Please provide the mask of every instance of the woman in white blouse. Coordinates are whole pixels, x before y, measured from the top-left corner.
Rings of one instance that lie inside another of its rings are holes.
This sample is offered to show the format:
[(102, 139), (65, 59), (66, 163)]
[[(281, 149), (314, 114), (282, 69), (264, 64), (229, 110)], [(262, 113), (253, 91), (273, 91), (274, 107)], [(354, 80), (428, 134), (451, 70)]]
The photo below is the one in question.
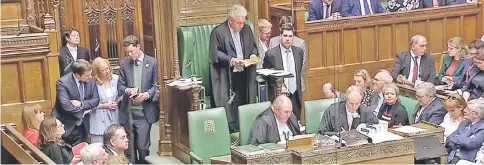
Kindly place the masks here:
[(457, 93), (451, 95), (445, 100), (444, 105), (445, 109), (449, 112), (444, 116), (444, 118), (443, 122), (439, 125), (444, 128), (444, 136), (446, 137), (448, 136), (455, 131), (462, 120), (464, 120), (463, 115), (463, 109), (465, 109), (467, 104), (463, 97)]

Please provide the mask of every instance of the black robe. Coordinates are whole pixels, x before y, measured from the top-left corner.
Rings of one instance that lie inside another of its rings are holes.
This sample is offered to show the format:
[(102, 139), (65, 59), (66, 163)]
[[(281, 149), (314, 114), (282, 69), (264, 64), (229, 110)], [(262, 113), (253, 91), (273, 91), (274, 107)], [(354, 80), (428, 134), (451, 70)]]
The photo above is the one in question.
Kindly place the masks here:
[(378, 124), (378, 120), (375, 115), (373, 115), (372, 111), (362, 104), (360, 106), (357, 110), (357, 113), (361, 116), (357, 118), (354, 118), (351, 126), (349, 126), (347, 118), (346, 105), (346, 101), (342, 101), (340, 102), (334, 103), (324, 111), (324, 114), (321, 121), (319, 133), (325, 135), (334, 135), (338, 132), (343, 131), (342, 128), (346, 131), (350, 130), (349, 127), (352, 130), (356, 129), (358, 125), (362, 123), (371, 124)]
[[(232, 87), (236, 83), (246, 84), (247, 88), (241, 91), (235, 91), (237, 95), (242, 93), (242, 96), (246, 96), (245, 103), (239, 103), (235, 101), (231, 104), (227, 104), (230, 98), (229, 93), (229, 75), (230, 73), (233, 80), (234, 74), (230, 65), (231, 58), (237, 58), (235, 47), (228, 24), (227, 20), (213, 29), (210, 36), (210, 49), (209, 47), (210, 55), (210, 85), (212, 86), (211, 101), (212, 107), (225, 107), (227, 118), (229, 123), (236, 122), (238, 119), (234, 117), (234, 114), (237, 109), (233, 109), (233, 104), (246, 104), (255, 103), (257, 95), (256, 70), (256, 65), (253, 65), (243, 68), (246, 76), (243, 82), (232, 82)], [(258, 55), (258, 52), (255, 40), (249, 25), (245, 24), (240, 32), (241, 42), (244, 59), (249, 59), (251, 55)]]
[[(274, 113), (273, 112), (271, 107), (258, 116), (254, 123), (253, 123), (249, 137), (249, 144), (255, 145), (269, 143), (276, 143), (281, 141)], [(296, 115), (292, 114), (287, 122), (287, 125), (291, 131), (293, 136), (299, 135), (301, 134), (297, 118), (296, 120)]]

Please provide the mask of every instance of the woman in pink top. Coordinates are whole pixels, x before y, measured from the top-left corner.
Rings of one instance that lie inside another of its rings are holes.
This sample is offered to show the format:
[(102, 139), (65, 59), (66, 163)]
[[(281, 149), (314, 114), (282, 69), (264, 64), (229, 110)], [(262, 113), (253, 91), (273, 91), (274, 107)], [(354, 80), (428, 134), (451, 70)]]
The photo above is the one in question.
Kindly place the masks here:
[(444, 105), (445, 109), (449, 112), (444, 116), (444, 119), (440, 126), (444, 127), (444, 136), (446, 137), (448, 136), (455, 131), (462, 120), (464, 120), (463, 115), (463, 109), (465, 109), (467, 104), (463, 97), (456, 93), (451, 95), (445, 100)]
[(24, 130), (23, 135), (27, 140), (33, 144), (33, 145), (38, 146), (39, 131), (40, 124), (44, 119), (44, 112), (41, 112), (42, 107), (38, 104), (31, 104), (33, 105), (28, 105), (24, 107), (22, 114), (22, 118), (24, 126), (25, 126)]

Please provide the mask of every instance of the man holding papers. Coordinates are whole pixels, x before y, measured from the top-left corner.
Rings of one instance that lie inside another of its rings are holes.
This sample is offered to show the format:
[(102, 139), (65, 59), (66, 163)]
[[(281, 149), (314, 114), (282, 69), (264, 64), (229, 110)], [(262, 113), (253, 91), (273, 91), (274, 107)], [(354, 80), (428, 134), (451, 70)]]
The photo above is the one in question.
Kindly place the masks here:
[[(282, 70), (293, 74), (294, 76), (291, 78), (285, 78), (284, 82), (287, 87), (288, 96), (291, 100), (293, 108), (293, 111), (296, 116), (298, 120), (300, 120), (301, 114), (302, 89), (301, 86), (301, 77), (304, 52), (302, 48), (296, 47), (292, 45), (293, 41), (294, 33), (293, 34), (294, 29), (291, 24), (285, 24), (281, 26), (281, 40), (280, 45), (267, 51), (264, 60), (263, 64), (263, 68)], [(270, 79), (269, 84), (270, 84), (269, 93), (273, 94), (277, 83)], [(273, 98), (274, 96), (270, 97), (268, 98)]]

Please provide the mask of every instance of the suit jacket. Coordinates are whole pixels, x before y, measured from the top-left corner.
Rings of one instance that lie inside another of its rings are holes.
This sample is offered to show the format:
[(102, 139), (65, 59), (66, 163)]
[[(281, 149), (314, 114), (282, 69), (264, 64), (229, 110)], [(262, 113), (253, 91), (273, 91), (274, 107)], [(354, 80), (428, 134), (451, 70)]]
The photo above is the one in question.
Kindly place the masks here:
[[(259, 40), (257, 41), (258, 45), (258, 49), (259, 57), (261, 60), (261, 62), (257, 64), (257, 68), (260, 69), (258, 68), (262, 68), (263, 61), (265, 56), (266, 51), (263, 48), (263, 44), (265, 43), (263, 43)], [(267, 50), (269, 50), (269, 46), (267, 42)]]
[(64, 124), (66, 133), (62, 136), (69, 136), (75, 125), (79, 122), (85, 122), (86, 131), (90, 132), (89, 131), (89, 113), (83, 117), (84, 111), (94, 109), (98, 106), (100, 101), (97, 88), (96, 83), (94, 79), (90, 79), (88, 82), (84, 83), (84, 100), (82, 100), (82, 107), (77, 107), (72, 104), (69, 100), (76, 100), (80, 101), (80, 94), (78, 89), (77, 82), (75, 81), (73, 73), (70, 73), (60, 78), (56, 83), (56, 100), (54, 108), (52, 113), (60, 122)]
[(443, 121), (444, 117), (447, 112), (441, 100), (437, 98), (435, 98), (429, 105), (425, 107), (425, 108), (421, 113), (419, 119), (416, 119), (417, 114), (419, 110), (420, 110), (422, 106), (421, 105), (417, 105), (415, 109), (415, 111), (412, 118), (412, 124), (418, 123), (418, 122), (422, 121), (426, 121), (430, 123), (432, 123), (436, 125), (440, 125)]
[[(356, 16), (361, 16), (362, 14), (361, 9), (360, 0), (343, 0), (343, 4), (341, 10), (341, 14), (343, 17)], [(380, 0), (370, 0), (371, 6), (372, 9), (374, 14), (379, 13), (384, 13), (385, 11), (382, 6), (380, 2)]]
[[(348, 125), (346, 107), (346, 101), (342, 101), (340, 102), (334, 103), (328, 107), (328, 109), (324, 113), (320, 125), (319, 133), (322, 134), (333, 135), (337, 132), (341, 132), (343, 127), (344, 131), (348, 131), (350, 126)], [(354, 118), (351, 126), (351, 130), (356, 129), (360, 123), (373, 124), (377, 124), (378, 120), (375, 115), (373, 115), (372, 111), (365, 106), (361, 105), (357, 111), (360, 116), (359, 118)]]
[[(231, 59), (237, 57), (235, 47), (227, 20), (213, 29), (210, 36), (210, 45), (209, 49), (210, 53), (210, 85), (212, 86), (211, 101), (213, 107), (225, 107), (227, 118), (229, 123), (235, 121), (232, 114), (232, 107), (228, 102), (230, 98), (229, 94), (230, 87), (229, 74), (233, 74), (230, 64)], [(250, 27), (246, 24), (245, 24), (240, 32), (241, 42), (244, 59), (249, 59), (251, 55), (258, 55), (257, 45)], [(248, 87), (246, 91), (238, 91), (241, 92), (245, 92), (247, 97), (248, 103), (255, 103), (257, 95), (256, 69), (257, 65), (252, 65), (244, 68), (244, 72), (246, 72), (246, 83)]]
[(483, 97), (484, 95), (484, 72), (479, 69), (478, 67), (474, 67), (469, 76), (469, 81), (470, 83), (466, 85), (464, 85), (463, 91), (471, 93), (470, 94), (470, 96), (468, 100), (477, 99), (475, 98)]
[[(438, 82), (436, 77), (435, 68), (435, 61), (433, 56), (426, 54), (422, 56), (421, 56), (419, 68), (420, 72), (418, 76), (420, 77), (421, 81), (431, 82), (432, 83), (437, 84)], [(406, 52), (402, 52), (398, 53), (393, 67), (392, 76), (395, 82), (398, 76), (398, 75), (402, 75), (406, 78), (409, 76), (412, 57), (410, 51), (404, 51)]]
[[(466, 0), (439, 0), (439, 6), (453, 5), (458, 4), (462, 4), (466, 3)], [(420, 8), (430, 8), (434, 7), (433, 4), (433, 0), (420, 0)]]
[[(453, 87), (453, 89), (458, 89), (462, 88), (465, 83), (465, 79), (466, 73), (469, 68), (472, 64), (472, 59), (460, 59), (457, 64), (455, 68), (454, 72), (452, 76), (455, 83)], [(442, 79), (445, 75), (445, 73), (453, 61), (454, 59), (453, 57), (446, 55), (445, 55), (443, 59), (440, 71), (437, 77), (442, 83)]]
[[(305, 70), (307, 63), (307, 56), (306, 45), (305, 40), (302, 39), (296, 36), (294, 36), (293, 41), (293, 46), (298, 47), (302, 49), (304, 53), (303, 57), (303, 61), (301, 77), (301, 87), (302, 91), (305, 91), (305, 83), (304, 76)], [(272, 38), (271, 37), (268, 49), (269, 50), (273, 48), (278, 47), (281, 43), (281, 38), (280, 36), (276, 36)]]
[(341, 0), (334, 0), (331, 5), (331, 8), (330, 15), (326, 17), (324, 18), (323, 19), (324, 15), (323, 11), (326, 4), (321, 1), (323, 0), (312, 0), (308, 5), (308, 10), (309, 14), (308, 21), (318, 20), (322, 20), (327, 18), (328, 17), (330, 17), (332, 13), (340, 12), (341, 10)]
[(389, 111), (392, 115), (389, 125), (390, 129), (393, 125), (409, 125), (409, 123), (408, 114), (406, 108), (399, 102), (401, 101), (397, 101), (394, 105), (390, 105), (386, 103), (383, 103), (377, 116), (378, 119), (383, 120), (383, 117), (382, 117), (386, 111)]
[[(378, 92), (374, 91), (370, 99), (370, 106), (368, 106), (369, 110), (373, 111), (371, 112), (375, 111), (376, 107), (378, 106), (379, 94)], [(384, 96), (382, 93), (383, 99), (382, 106), (385, 102), (384, 100)], [(379, 109), (376, 111), (378, 115), (379, 110), (380, 111)]]
[[(140, 93), (148, 92), (150, 98), (143, 102), (143, 110), (145, 114), (146, 119), (150, 124), (157, 122), (159, 118), (159, 111), (156, 105), (158, 100), (153, 100), (156, 90), (156, 84), (158, 84), (158, 69), (156, 59), (145, 54), (141, 66), (143, 67), (142, 72), (142, 89), (140, 89)], [(129, 116), (132, 104), (132, 100), (128, 97), (130, 96), (125, 93), (126, 88), (134, 88), (134, 62), (131, 58), (127, 57), (121, 63), (119, 73), (119, 80), (117, 86), (118, 91), (118, 95), (122, 96), (122, 100), (120, 104), (119, 113), (119, 122), (122, 124), (127, 124), (129, 120)]]
[[(282, 54), (280, 46), (277, 47), (272, 49), (266, 52), (266, 53), (263, 64), (263, 68), (273, 69), (280, 70), (284, 70), (283, 59), (283, 54)], [(294, 63), (296, 75), (293, 76), (296, 78), (297, 85), (297, 89), (296, 90), (299, 94), (299, 100), (301, 103), (302, 99), (301, 77), (302, 71), (302, 65), (303, 61), (302, 57), (303, 55), (303, 51), (300, 47), (291, 46), (292, 53), (294, 58)], [(276, 92), (274, 92), (276, 88), (276, 82), (273, 80), (269, 79), (268, 82), (270, 87), (269, 90), (269, 94), (271, 98), (275, 98), (274, 93)]]
[(445, 146), (450, 151), (460, 149), (460, 158), (466, 160), (470, 161), (474, 161), (474, 160), (479, 149), (484, 141), (484, 120), (480, 119), (482, 120), (479, 121), (469, 128), (469, 131), (466, 130), (466, 127), (470, 125), (473, 121), (466, 120), (462, 121), (459, 125), (456, 131), (455, 131), (450, 135), (448, 137)]
[[(258, 115), (252, 126), (251, 131), (249, 137), (249, 144), (255, 145), (269, 143), (276, 143), (281, 141), (274, 113), (273, 114), (272, 108), (268, 108), (267, 110)], [(291, 113), (291, 115), (287, 122), (287, 125), (291, 131), (293, 136), (299, 135), (301, 134), (297, 119), (295, 115)]]
[[(60, 51), (58, 56), (59, 64), (60, 77), (72, 72), (72, 71), (69, 64), (70, 64), (74, 61), (73, 57), (67, 47), (68, 46), (63, 46)], [(77, 49), (77, 57), (76, 61), (80, 59), (83, 59), (89, 62), (90, 61), (89, 50), (86, 48), (78, 46)]]
[[(119, 106), (117, 109), (113, 110), (108, 109), (104, 109), (97, 107), (95, 110), (90, 113), (90, 134), (99, 135), (103, 135), (106, 128), (113, 124), (119, 124)], [(117, 86), (119, 80), (119, 76), (114, 74), (112, 74), (112, 79), (110, 85), (110, 90), (109, 90), (112, 97), (108, 97), (107, 94), (108, 91), (104, 88), (102, 84), (97, 84), (98, 93), (99, 95), (100, 103), (106, 103), (110, 101), (116, 101), (118, 95)]]

